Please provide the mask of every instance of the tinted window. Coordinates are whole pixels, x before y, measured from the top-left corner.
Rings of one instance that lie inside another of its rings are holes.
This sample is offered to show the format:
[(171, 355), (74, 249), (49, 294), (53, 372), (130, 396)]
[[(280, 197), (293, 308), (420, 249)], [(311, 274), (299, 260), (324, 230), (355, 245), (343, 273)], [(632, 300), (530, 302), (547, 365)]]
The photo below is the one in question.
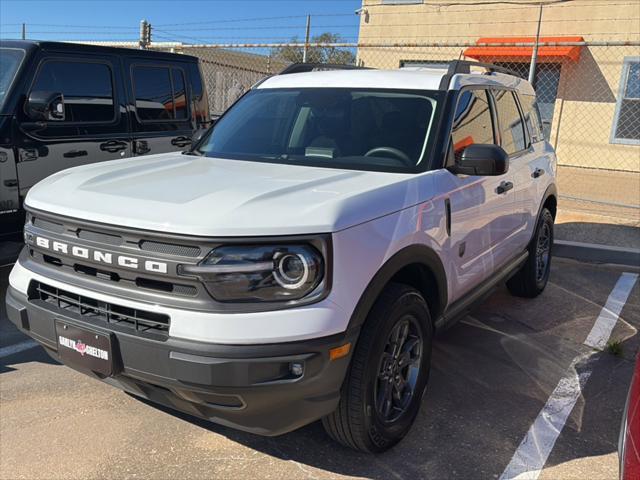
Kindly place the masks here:
[[(549, 140), (561, 73), (562, 64), (558, 63), (537, 63), (534, 82), (537, 99), (537, 103), (540, 114), (543, 129), (545, 137)], [(528, 62), (496, 62), (496, 64), (512, 70), (522, 79), (528, 79), (530, 67), (530, 63)]]
[(520, 102), (524, 112), (525, 120), (533, 142), (536, 142), (544, 140), (543, 128), (535, 96), (529, 95), (519, 95)]
[(133, 72), (134, 93), (136, 104), (136, 109), (138, 117), (142, 120), (169, 120), (174, 118), (173, 107), (173, 101), (170, 72), (170, 68), (152, 67), (134, 67)]
[(514, 95), (511, 91), (503, 90), (494, 90), (494, 95), (499, 124), (501, 133), (502, 147), (508, 154), (512, 154), (526, 148), (523, 122), (516, 103)]
[(0, 106), (1, 108), (7, 93), (13, 82), (16, 73), (24, 57), (24, 50), (0, 48)]
[(175, 118), (179, 119), (183, 119), (187, 118), (187, 100), (185, 86), (184, 76), (182, 71), (177, 69), (172, 69), (173, 79), (174, 100), (175, 110)]
[(49, 91), (63, 94), (65, 106), (65, 122), (86, 122), (109, 121), (115, 119), (111, 70), (108, 65), (99, 63), (89, 63), (65, 61), (48, 61), (41, 66), (31, 91)]
[(343, 88), (303, 88), (299, 89), (257, 89), (249, 92), (222, 117), (201, 149), (205, 155), (227, 158), (250, 159), (283, 163), (300, 163), (348, 168), (350, 164), (373, 168), (378, 167), (410, 168), (418, 164), (428, 150), (427, 142), (436, 105), (435, 93), (429, 92), (354, 90)]
[(458, 161), (464, 148), (472, 144), (490, 144), (494, 143), (494, 139), (491, 115), (486, 91), (482, 90), (466, 90), (460, 95), (456, 109), (452, 133), (452, 137), (453, 153)]
[(133, 70), (134, 93), (138, 118), (143, 121), (157, 121), (179, 119), (186, 119), (188, 110), (184, 76), (181, 70), (166, 67), (146, 66), (135, 66)]

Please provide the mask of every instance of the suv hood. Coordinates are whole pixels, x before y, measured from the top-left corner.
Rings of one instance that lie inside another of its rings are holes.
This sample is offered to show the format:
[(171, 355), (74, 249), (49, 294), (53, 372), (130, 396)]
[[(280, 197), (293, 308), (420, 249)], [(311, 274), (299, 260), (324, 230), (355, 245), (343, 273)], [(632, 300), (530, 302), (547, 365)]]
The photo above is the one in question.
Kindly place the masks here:
[(334, 232), (404, 208), (417, 202), (417, 180), (432, 176), (345, 170), (230, 160), (170, 153), (106, 162), (73, 168), (55, 174), (40, 182), (30, 190), (25, 202), (28, 208), (95, 222), (149, 230), (201, 236), (250, 236), (325, 233)]

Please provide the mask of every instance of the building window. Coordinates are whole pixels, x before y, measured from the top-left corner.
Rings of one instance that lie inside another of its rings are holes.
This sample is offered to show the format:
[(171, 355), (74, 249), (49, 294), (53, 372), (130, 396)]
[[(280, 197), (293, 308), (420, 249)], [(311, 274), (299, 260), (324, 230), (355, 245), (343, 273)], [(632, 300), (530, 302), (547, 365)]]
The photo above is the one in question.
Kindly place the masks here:
[(400, 68), (427, 68), (442, 69), (446, 70), (449, 68), (451, 60), (445, 60), (447, 61), (439, 60), (400, 60)]
[(612, 131), (611, 139), (611, 143), (635, 145), (640, 145), (640, 57), (626, 57), (624, 60)]

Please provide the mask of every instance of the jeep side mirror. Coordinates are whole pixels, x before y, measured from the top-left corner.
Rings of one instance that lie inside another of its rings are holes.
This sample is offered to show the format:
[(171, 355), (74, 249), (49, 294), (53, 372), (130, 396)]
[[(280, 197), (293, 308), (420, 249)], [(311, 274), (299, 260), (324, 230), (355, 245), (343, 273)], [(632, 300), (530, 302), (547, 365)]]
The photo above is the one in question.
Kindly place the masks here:
[(455, 164), (449, 168), (452, 173), (477, 176), (498, 176), (507, 173), (509, 166), (509, 160), (507, 152), (500, 146), (493, 144), (471, 144), (462, 151), (460, 158), (456, 160)]
[(29, 96), (26, 105), (26, 112), (29, 118), (36, 121), (65, 121), (65, 112), (64, 99), (62, 93), (43, 91), (33, 91)]

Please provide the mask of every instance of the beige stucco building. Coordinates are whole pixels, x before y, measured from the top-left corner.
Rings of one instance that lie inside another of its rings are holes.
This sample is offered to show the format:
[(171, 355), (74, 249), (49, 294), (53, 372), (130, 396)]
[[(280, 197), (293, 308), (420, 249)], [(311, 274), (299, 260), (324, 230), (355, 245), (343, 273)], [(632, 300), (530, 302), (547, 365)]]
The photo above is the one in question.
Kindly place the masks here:
[[(542, 114), (550, 140), (556, 147), (561, 164), (582, 167), (640, 172), (640, 0), (576, 0), (560, 3), (548, 0), (541, 9), (540, 37), (543, 42), (576, 42), (584, 40), (588, 45), (545, 46), (539, 49), (536, 83)], [(459, 58), (474, 59), (498, 63), (513, 69), (526, 78), (533, 48), (494, 44), (498, 42), (533, 42), (537, 32), (540, 7), (530, 0), (515, 0), (492, 4), (469, 0), (364, 0), (360, 16), (359, 45), (358, 54), (358, 62), (362, 65), (381, 68), (394, 68), (437, 63)]]

